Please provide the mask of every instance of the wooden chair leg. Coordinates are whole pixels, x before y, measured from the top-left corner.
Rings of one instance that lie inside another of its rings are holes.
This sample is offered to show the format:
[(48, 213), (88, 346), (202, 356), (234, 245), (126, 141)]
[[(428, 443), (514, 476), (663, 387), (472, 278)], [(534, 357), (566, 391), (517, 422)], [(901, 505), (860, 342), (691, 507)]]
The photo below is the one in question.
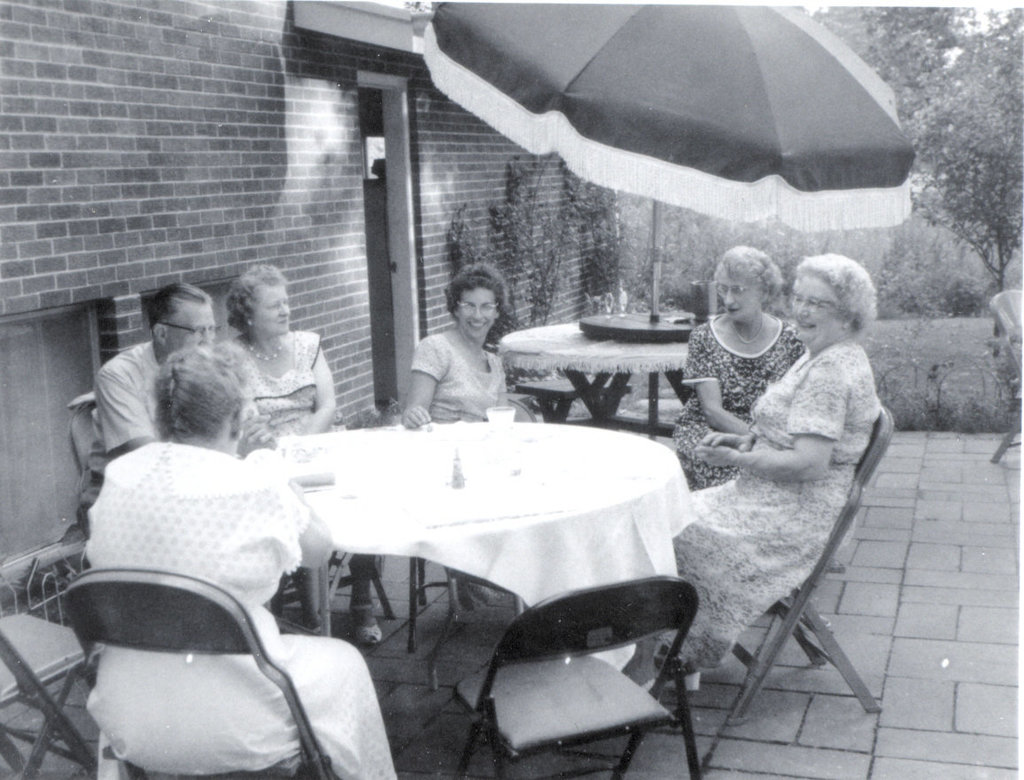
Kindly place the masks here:
[(1020, 430), (1012, 429), (1006, 433), (996, 451), (989, 462), (994, 464), (999, 462), (1006, 452), (1014, 443), (1014, 439), (1018, 434)]
[(881, 708), (852, 664), (840, 647), (826, 621), (808, 604), (804, 611), (804, 617), (811, 626), (814, 633), (821, 645), (829, 660), (839, 671), (864, 708), (865, 712), (872, 713), (880, 712)]

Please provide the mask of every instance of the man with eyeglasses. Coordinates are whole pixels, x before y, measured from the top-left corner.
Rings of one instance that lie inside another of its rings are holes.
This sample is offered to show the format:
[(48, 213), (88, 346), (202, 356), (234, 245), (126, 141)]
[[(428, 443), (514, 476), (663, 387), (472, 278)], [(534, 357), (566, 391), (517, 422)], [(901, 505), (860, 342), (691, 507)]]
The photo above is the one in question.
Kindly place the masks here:
[(199, 288), (187, 283), (175, 283), (162, 288), (152, 297), (147, 308), (152, 340), (129, 348), (105, 363), (97, 374), (94, 386), (96, 406), (97, 439), (94, 443), (89, 458), (90, 479), (86, 479), (81, 497), (80, 521), (85, 519), (85, 512), (99, 493), (106, 464), (118, 456), (156, 440), (154, 382), (160, 366), (169, 355), (182, 348), (213, 343), (217, 331), (211, 297)]

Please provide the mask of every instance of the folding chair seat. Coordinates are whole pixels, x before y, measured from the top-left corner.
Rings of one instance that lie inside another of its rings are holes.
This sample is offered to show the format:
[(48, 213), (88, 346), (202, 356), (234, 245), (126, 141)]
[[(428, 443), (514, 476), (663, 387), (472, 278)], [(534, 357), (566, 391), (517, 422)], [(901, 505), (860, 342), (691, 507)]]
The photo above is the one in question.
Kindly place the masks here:
[[(238, 600), (218, 586), (200, 579), (166, 572), (132, 569), (92, 569), (84, 573), (70, 585), (67, 594), (68, 611), (75, 634), (88, 654), (99, 644), (174, 654), (252, 655), (260, 672), (281, 691), (297, 729), (299, 741), (299, 761), (277, 765), (270, 771), (230, 773), (231, 777), (266, 777), (275, 774), (320, 780), (335, 780), (329, 760), (321, 751), (293, 682), (288, 673), (268, 656), (248, 614)], [(129, 774), (135, 777), (148, 777), (145, 768), (126, 764)]]
[[(0, 709), (15, 703), (27, 705), (41, 713), (43, 721), (38, 733), (0, 724), (0, 754), (13, 770), (25, 777), (35, 776), (46, 753), (51, 752), (77, 763), (91, 772), (96, 768), (95, 756), (86, 739), (65, 713), (63, 708), (74, 683), (80, 678), (84, 662), (84, 655), (72, 629), (26, 614), (18, 614), (0, 618), (0, 700)], [(31, 743), (28, 759), (24, 760), (11, 738)], [(50, 690), (59, 684), (59, 691), (54, 695)]]
[[(647, 731), (668, 726), (681, 728), (690, 778), (699, 778), (701, 772), (678, 652), (697, 610), (697, 591), (688, 583), (676, 577), (663, 576), (576, 591), (548, 599), (516, 616), (497, 644), (485, 672), (463, 680), (457, 687), (457, 695), (476, 715), (458, 767), (458, 775), (464, 778), (479, 739), (488, 739), (497, 776), (504, 777), (505, 763), (542, 752), (628, 735), (627, 745), (614, 766), (614, 777), (620, 777), (628, 768)], [(675, 632), (669, 655), (649, 691), (602, 659), (593, 657), (594, 653), (630, 644), (667, 631)], [(672, 710), (661, 704), (658, 698), (669, 679), (675, 683), (676, 705)]]
[(839, 514), (816, 565), (803, 584), (788, 597), (777, 602), (766, 612), (771, 618), (771, 625), (756, 652), (752, 653), (736, 642), (732, 652), (748, 669), (728, 721), (732, 725), (742, 723), (753, 700), (761, 689), (787, 640), (792, 635), (813, 665), (820, 666), (830, 662), (840, 672), (866, 712), (879, 712), (881, 708), (834, 637), (827, 621), (821, 617), (809, 601), (856, 518), (864, 488), (870, 480), (889, 444), (894, 427), (891, 413), (883, 407), (874, 425), (869, 443), (857, 467), (847, 500)]

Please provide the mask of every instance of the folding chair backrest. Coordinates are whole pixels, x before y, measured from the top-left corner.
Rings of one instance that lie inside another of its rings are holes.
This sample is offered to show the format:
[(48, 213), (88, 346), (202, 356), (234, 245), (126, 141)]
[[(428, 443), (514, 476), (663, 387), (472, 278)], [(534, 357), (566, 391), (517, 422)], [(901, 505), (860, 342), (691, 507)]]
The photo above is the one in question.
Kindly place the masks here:
[(658, 632), (676, 630), (685, 636), (697, 608), (697, 594), (692, 585), (677, 577), (662, 576), (581, 590), (544, 600), (515, 618), (496, 647), (493, 658), (499, 664), (576, 654), (589, 653), (633, 643)]
[(994, 295), (989, 304), (989, 308), (993, 315), (996, 332), (999, 338), (1004, 340), (1019, 381), (1021, 373), (1021, 347), (1022, 333), (1021, 310), (1021, 290), (1007, 290)]
[(868, 445), (856, 468), (854, 478), (847, 499), (833, 527), (822, 554), (807, 581), (816, 583), (842, 543), (853, 522), (860, 507), (861, 497), (864, 488), (870, 480), (886, 451), (892, 436), (894, 425), (891, 413), (883, 406), (874, 424)]
[(252, 655), (260, 671), (280, 689), (287, 702), (298, 730), (304, 761), (321, 779), (331, 776), (317, 745), (311, 726), (290, 676), (268, 656), (247, 612), (238, 600), (220, 587), (200, 579), (168, 572), (132, 569), (93, 569), (85, 572), (69, 586), (66, 598), (71, 624), (82, 645), (88, 649), (99, 643), (135, 649), (173, 653), (236, 654)]

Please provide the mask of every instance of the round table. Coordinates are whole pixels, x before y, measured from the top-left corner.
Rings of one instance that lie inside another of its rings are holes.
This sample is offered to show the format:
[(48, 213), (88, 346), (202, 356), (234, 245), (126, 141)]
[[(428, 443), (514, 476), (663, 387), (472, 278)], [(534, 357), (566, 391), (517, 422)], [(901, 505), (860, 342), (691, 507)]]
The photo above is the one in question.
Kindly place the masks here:
[[(688, 344), (683, 342), (661, 343), (620, 342), (611, 340), (594, 340), (584, 336), (576, 322), (525, 329), (508, 334), (499, 342), (499, 353), (508, 365), (521, 369), (544, 371), (562, 370), (579, 394), (595, 423), (604, 427), (642, 430), (651, 435), (668, 434), (658, 422), (658, 374), (663, 373), (681, 401), (685, 402), (692, 391), (684, 382), (683, 373), (688, 353)], [(646, 374), (648, 378), (648, 418), (645, 425), (637, 426), (635, 422), (617, 415), (618, 405), (628, 389), (632, 374)]]
[[(334, 486), (306, 493), (307, 501), (327, 525), (337, 548), (348, 552), (418, 556), (478, 576), (517, 594), (528, 604), (566, 591), (677, 571), (671, 540), (691, 522), (689, 492), (673, 450), (640, 436), (580, 426), (515, 424), (503, 432), (486, 423), (456, 423), (425, 430), (387, 428), (325, 434), (282, 440), (286, 463), (293, 476), (328, 472), (334, 476)], [(457, 451), (465, 481), (464, 488), (452, 487), (453, 461)]]

